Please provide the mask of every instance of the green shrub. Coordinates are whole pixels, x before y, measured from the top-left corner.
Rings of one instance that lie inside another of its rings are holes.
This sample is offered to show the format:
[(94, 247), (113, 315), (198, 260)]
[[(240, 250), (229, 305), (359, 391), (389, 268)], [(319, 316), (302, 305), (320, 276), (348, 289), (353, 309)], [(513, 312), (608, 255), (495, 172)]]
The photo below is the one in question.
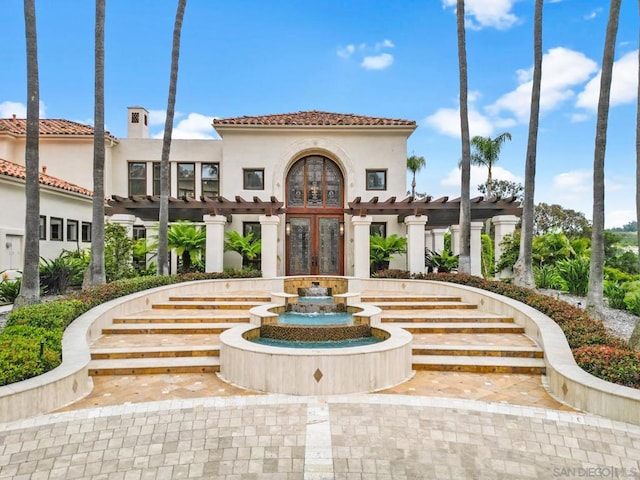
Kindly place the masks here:
[(577, 257), (571, 259), (561, 260), (556, 262), (555, 267), (566, 291), (573, 295), (584, 296), (587, 294), (589, 278), (589, 268), (590, 262), (588, 258), (582, 257)]
[(7, 319), (7, 327), (22, 325), (29, 325), (35, 328), (45, 328), (50, 329), (65, 328), (76, 318), (87, 310), (86, 305), (82, 302), (78, 300), (59, 300), (26, 306), (11, 312)]
[(19, 294), (21, 286), (21, 277), (13, 281), (6, 279), (0, 280), (0, 303), (13, 303)]
[(544, 265), (540, 266), (533, 266), (534, 281), (537, 288), (546, 289), (560, 289), (562, 285), (562, 280), (558, 274), (555, 268), (549, 265)]
[(640, 315), (640, 281), (635, 281), (624, 284), (625, 289), (625, 293), (623, 301), (626, 306), (626, 309), (636, 315)]
[(126, 228), (121, 225), (113, 223), (105, 223), (105, 249), (104, 253), (106, 282), (111, 282), (122, 279), (130, 278), (136, 275), (133, 265), (133, 241), (128, 235)]
[(40, 284), (47, 294), (56, 295), (61, 294), (65, 294), (68, 288), (74, 279), (82, 275), (82, 265), (76, 260), (71, 258), (63, 252), (57, 258), (49, 260), (42, 258), (39, 266), (40, 280)]
[(495, 273), (494, 243), (492, 239), (489, 235), (483, 234), (481, 236), (481, 245), (482, 249), (481, 256), (481, 264), (482, 276), (485, 278), (491, 278)]
[(608, 300), (609, 307), (622, 310), (626, 310), (627, 307), (624, 301), (625, 296), (627, 289), (626, 290), (627, 283), (620, 284), (614, 281), (608, 280), (604, 280), (603, 287), (603, 293), (604, 297)]
[(574, 356), (578, 365), (586, 371), (602, 379), (615, 383), (624, 385), (635, 388), (640, 388), (640, 353), (629, 350), (610, 347), (602, 345), (590, 345), (574, 350)]

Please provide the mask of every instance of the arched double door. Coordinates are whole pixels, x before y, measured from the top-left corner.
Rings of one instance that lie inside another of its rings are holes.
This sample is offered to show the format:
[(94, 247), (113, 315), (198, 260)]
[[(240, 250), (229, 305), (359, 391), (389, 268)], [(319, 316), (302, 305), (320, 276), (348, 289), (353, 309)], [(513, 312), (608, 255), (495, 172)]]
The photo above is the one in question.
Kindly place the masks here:
[(344, 271), (343, 239), (344, 229), (343, 220), (344, 182), (342, 172), (332, 160), (318, 155), (312, 155), (300, 159), (290, 169), (286, 180), (287, 204), (286, 247), (286, 275), (342, 275)]

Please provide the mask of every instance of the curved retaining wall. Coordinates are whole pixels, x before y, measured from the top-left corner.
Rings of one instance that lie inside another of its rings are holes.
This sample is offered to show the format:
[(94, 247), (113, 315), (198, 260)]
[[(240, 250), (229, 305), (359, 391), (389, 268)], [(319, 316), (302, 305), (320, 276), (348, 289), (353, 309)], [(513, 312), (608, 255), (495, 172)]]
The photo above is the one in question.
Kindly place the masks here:
[(90, 359), (89, 344), (102, 335), (102, 328), (111, 325), (113, 317), (126, 315), (148, 309), (152, 303), (166, 300), (169, 296), (183, 293), (194, 294), (208, 294), (242, 290), (251, 291), (270, 291), (272, 287), (271, 280), (259, 279), (225, 279), (223, 280), (208, 280), (182, 283), (155, 288), (116, 299), (92, 309), (76, 319), (65, 331), (62, 344), (63, 352), (63, 362), (56, 368), (42, 375), (23, 381), (0, 387), (0, 422), (7, 422), (27, 418), (59, 409), (82, 398), (91, 392), (93, 386), (91, 378), (88, 374), (88, 366)]
[(524, 327), (526, 334), (537, 342), (543, 348), (548, 382), (548, 388), (555, 397), (575, 408), (616, 420), (640, 425), (640, 390), (611, 383), (598, 378), (582, 370), (576, 363), (562, 330), (552, 319), (523, 303), (509, 298), (476, 288), (436, 281), (408, 281), (391, 279), (383, 280), (370, 279), (361, 281), (362, 290), (370, 290), (385, 289), (420, 294), (436, 294), (460, 296), (464, 302), (475, 303), (480, 310), (514, 318), (516, 323)]

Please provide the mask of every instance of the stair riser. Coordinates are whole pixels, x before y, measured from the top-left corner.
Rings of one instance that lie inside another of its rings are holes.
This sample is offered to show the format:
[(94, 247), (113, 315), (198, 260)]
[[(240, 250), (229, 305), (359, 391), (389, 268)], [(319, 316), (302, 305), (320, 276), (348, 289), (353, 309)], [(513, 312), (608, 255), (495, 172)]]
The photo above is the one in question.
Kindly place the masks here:
[(472, 334), (489, 333), (493, 334), (498, 333), (524, 333), (524, 328), (520, 327), (513, 327), (509, 328), (505, 327), (482, 327), (481, 324), (477, 327), (439, 327), (434, 325), (433, 327), (429, 326), (425, 327), (408, 327), (404, 329), (411, 333), (422, 334), (445, 333), (467, 333)]
[(426, 297), (404, 297), (400, 298), (394, 297), (361, 297), (362, 302), (370, 303), (391, 302), (397, 301), (402, 302), (462, 302), (461, 297), (446, 297), (428, 296)]
[(267, 303), (271, 301), (271, 297), (253, 297), (249, 296), (245, 297), (235, 297), (231, 298), (227, 297), (205, 297), (207, 296), (199, 297), (175, 297), (171, 296), (173, 297), (169, 297), (169, 301), (182, 301), (205, 302), (246, 302)]
[(209, 327), (205, 328), (191, 327), (186, 327), (184, 328), (175, 329), (157, 328), (144, 328), (128, 329), (104, 328), (101, 332), (105, 335), (127, 335), (150, 334), (161, 334), (165, 335), (180, 334), (218, 334), (228, 329), (223, 327)]
[(163, 367), (126, 368), (111, 368), (89, 369), (89, 376), (116, 375), (135, 375), (158, 374), (198, 373), (215, 373), (220, 371), (220, 366), (210, 366), (174, 367), (168, 367)]
[(468, 317), (443, 317), (409, 318), (394, 317), (394, 318), (389, 317), (385, 318), (384, 316), (380, 319), (384, 323), (473, 323), (508, 323), (513, 324), (514, 322), (513, 318), (478, 318), (470, 316)]
[(214, 350), (177, 351), (157, 352), (133, 352), (111, 353), (91, 353), (91, 359), (96, 360), (123, 359), (152, 358), (167, 358), (190, 357), (219, 357), (219, 350)]
[(545, 367), (531, 367), (509, 366), (489, 366), (467, 365), (437, 365), (413, 364), (412, 367), (415, 370), (430, 371), (450, 371), (472, 373), (495, 373), (518, 374), (543, 375), (546, 373)]
[(412, 351), (414, 355), (438, 355), (461, 356), (472, 356), (495, 357), (518, 358), (543, 358), (544, 356), (543, 352), (531, 352), (527, 351), (523, 352), (517, 351), (505, 351), (495, 350), (491, 351), (485, 350), (459, 350), (437, 349), (431, 349), (413, 348)]
[(168, 317), (164, 318), (134, 318), (114, 319), (113, 324), (157, 324), (161, 323), (182, 324), (187, 323), (191, 324), (204, 323), (248, 323), (250, 319), (247, 317), (238, 317), (234, 318), (224, 317), (212, 317), (176, 318), (172, 318)]
[(159, 309), (164, 310), (248, 310), (254, 307), (260, 304), (246, 305), (235, 305), (225, 304), (213, 305), (191, 304), (174, 304), (176, 305), (168, 304), (155, 304), (151, 307), (155, 310)]
[(387, 305), (375, 304), (382, 310), (450, 310), (473, 310), (477, 309), (477, 305), (465, 304), (438, 304), (428, 305), (430, 304), (422, 305), (401, 304), (393, 305)]

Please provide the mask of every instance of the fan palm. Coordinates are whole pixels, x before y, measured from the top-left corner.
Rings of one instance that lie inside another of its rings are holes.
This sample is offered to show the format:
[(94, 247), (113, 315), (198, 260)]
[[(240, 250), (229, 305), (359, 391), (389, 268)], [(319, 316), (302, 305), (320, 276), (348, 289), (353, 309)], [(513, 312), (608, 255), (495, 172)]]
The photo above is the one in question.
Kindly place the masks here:
[(426, 161), (424, 157), (420, 156), (411, 155), (411, 156), (407, 158), (407, 169), (412, 172), (412, 184), (411, 197), (414, 198), (415, 196), (416, 178), (416, 173), (422, 170), (426, 165)]
[(494, 138), (478, 136), (474, 136), (471, 140), (471, 146), (474, 150), (471, 155), (471, 164), (478, 166), (483, 166), (487, 167), (487, 197), (492, 198), (492, 181), (493, 183), (492, 169), (493, 165), (499, 160), (499, 156), (503, 145), (506, 140), (511, 140), (511, 133), (505, 132)]
[(173, 223), (167, 232), (167, 240), (168, 248), (181, 257), (183, 271), (189, 271), (193, 263), (197, 261), (205, 246), (206, 242), (206, 231), (200, 227), (194, 225), (187, 221)]

